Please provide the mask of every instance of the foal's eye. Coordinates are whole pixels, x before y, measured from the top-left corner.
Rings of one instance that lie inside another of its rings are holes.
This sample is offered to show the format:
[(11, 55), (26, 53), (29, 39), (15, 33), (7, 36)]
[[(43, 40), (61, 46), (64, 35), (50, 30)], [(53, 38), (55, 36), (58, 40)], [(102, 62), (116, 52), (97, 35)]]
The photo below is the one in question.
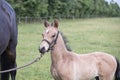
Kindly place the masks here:
[(56, 37), (55, 36), (55, 35), (56, 34), (52, 35), (52, 38)]

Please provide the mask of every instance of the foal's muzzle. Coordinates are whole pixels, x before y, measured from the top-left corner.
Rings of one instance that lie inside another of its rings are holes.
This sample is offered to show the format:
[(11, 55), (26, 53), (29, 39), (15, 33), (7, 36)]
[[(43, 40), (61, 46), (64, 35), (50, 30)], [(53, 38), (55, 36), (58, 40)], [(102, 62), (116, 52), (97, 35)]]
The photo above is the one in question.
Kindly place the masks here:
[(39, 52), (43, 54), (46, 52), (45, 49), (45, 47), (40, 48), (42, 49), (39, 48)]
[(42, 42), (39, 48), (39, 52), (42, 54), (45, 54), (43, 53), (48, 52), (49, 48), (49, 44), (45, 41), (42, 40)]

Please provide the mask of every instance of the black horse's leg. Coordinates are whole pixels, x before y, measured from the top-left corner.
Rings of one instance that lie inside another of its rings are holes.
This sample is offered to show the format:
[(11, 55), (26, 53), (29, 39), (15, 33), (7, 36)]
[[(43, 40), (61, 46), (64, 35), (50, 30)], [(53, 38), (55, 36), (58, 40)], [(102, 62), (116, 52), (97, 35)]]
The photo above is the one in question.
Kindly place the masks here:
[(95, 79), (98, 80), (99, 80), (99, 76), (96, 76)]
[[(15, 71), (11, 71), (10, 73), (11, 75), (11, 79), (14, 80), (15, 80), (16, 73), (16, 69)], [(16, 64), (15, 64), (10, 67), (12, 68), (16, 68)]]
[[(15, 53), (13, 56), (13, 52), (12, 54), (11, 49), (10, 51), (8, 47), (5, 52), (1, 55), (1, 68), (2, 72), (4, 70), (13, 69), (11, 68), (16, 68), (16, 62), (15, 61), (16, 57)], [(9, 72), (11, 75), (11, 80), (15, 80), (16, 73), (16, 69), (15, 71), (7, 72), (8, 73), (3, 73), (1, 76), (1, 80), (9, 80)]]
[[(3, 71), (9, 69), (8, 65), (8, 61), (9, 61), (5, 52), (1, 55), (1, 71)], [(9, 80), (9, 73), (10, 72), (1, 74), (1, 80)]]
[[(16, 45), (17, 45), (16, 41), (11, 41), (9, 44), (7, 49), (6, 50), (7, 55), (8, 53), (9, 61), (9, 67), (10, 69), (15, 68), (17, 67), (16, 62)], [(11, 77), (11, 80), (15, 80), (16, 74), (16, 70), (12, 71), (10, 73)]]

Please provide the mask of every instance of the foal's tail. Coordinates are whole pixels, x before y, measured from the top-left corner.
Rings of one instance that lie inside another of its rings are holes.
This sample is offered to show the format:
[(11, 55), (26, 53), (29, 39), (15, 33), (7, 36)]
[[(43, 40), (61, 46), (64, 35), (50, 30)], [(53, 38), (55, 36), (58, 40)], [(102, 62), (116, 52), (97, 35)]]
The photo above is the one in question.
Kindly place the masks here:
[(120, 80), (120, 64), (117, 58), (116, 57), (117, 66), (115, 74), (115, 80)]

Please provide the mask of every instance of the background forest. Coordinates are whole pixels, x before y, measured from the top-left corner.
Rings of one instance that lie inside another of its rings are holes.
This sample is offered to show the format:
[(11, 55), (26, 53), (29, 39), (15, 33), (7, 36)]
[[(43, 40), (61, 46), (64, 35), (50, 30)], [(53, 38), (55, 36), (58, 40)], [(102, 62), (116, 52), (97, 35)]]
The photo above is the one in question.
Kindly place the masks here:
[(104, 0), (7, 0), (13, 7), (15, 10), (18, 17), (22, 16), (23, 17), (27, 16), (30, 17), (48, 17), (55, 18), (53, 17), (68, 18), (81, 18), (98, 17), (120, 17), (120, 8), (117, 3), (116, 4), (113, 0), (109, 3)]

